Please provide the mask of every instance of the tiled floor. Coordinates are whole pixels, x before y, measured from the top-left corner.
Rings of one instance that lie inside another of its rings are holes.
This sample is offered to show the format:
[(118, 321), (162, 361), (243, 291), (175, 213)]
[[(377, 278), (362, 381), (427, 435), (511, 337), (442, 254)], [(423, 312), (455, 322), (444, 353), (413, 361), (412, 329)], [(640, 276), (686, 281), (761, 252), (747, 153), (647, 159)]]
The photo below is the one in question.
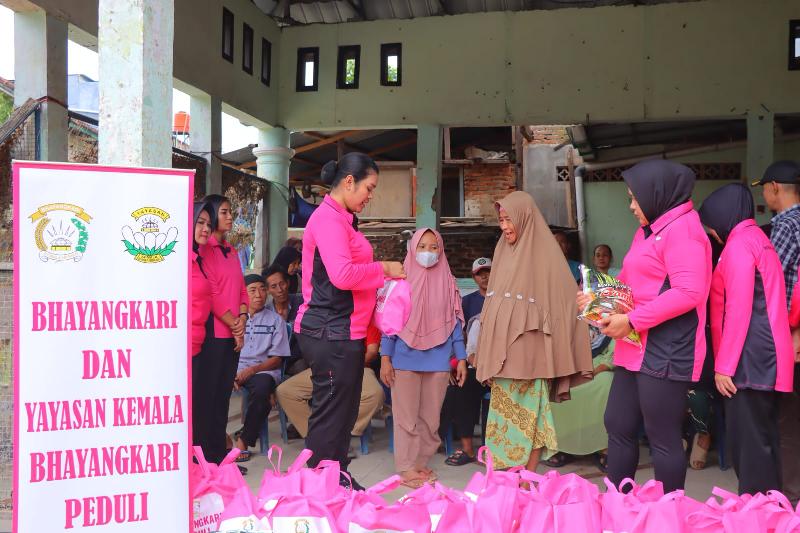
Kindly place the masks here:
[[(394, 474), (393, 456), (388, 450), (388, 433), (382, 420), (373, 420), (373, 441), (369, 443), (369, 455), (361, 455), (359, 439), (352, 439), (352, 449), (357, 457), (351, 463), (350, 470), (359, 483), (367, 487), (381, 481)], [(721, 471), (717, 463), (716, 456), (712, 451), (709, 457), (709, 464), (704, 470), (698, 471), (689, 469), (687, 475), (686, 494), (703, 502), (711, 495), (712, 487), (717, 486), (735, 492), (737, 484), (736, 476), (732, 469)], [(458, 467), (444, 465), (445, 456), (440, 452), (432, 460), (430, 466), (438, 473), (441, 483), (456, 488), (463, 488), (475, 472), (483, 469), (483, 466), (476, 463)], [(269, 426), (270, 443), (281, 446), (283, 453), (283, 471), (288, 467), (303, 447), (303, 440), (292, 440), (286, 445), (281, 440), (278, 420), (273, 413)], [(558, 469), (561, 473), (575, 472), (589, 479), (604, 489), (603, 475), (589, 458), (585, 458)], [(270, 466), (265, 456), (260, 455), (257, 445), (250, 461), (243, 464), (250, 470), (246, 478), (251, 488), (257, 492), (264, 469)], [(636, 477), (637, 482), (642, 483), (654, 477), (648, 449), (643, 447), (641, 451), (640, 464)], [(397, 499), (409, 489), (400, 489), (387, 495), (387, 499)], [(233, 416), (234, 421), (228, 426), (231, 433), (240, 428), (239, 417)], [(238, 401), (232, 401), (232, 411), (238, 411)], [(547, 468), (542, 465), (538, 471), (543, 473)]]

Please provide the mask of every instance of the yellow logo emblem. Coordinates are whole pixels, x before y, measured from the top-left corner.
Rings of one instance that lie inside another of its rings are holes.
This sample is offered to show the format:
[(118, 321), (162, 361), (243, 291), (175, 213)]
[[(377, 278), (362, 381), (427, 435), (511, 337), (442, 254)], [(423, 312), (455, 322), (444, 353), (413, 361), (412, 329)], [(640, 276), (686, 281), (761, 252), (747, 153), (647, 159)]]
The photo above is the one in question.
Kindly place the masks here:
[(89, 236), (87, 226), (93, 218), (80, 207), (69, 203), (53, 203), (41, 206), (29, 217), (32, 223), (36, 223), (34, 236), (40, 259), (44, 262), (53, 261), (58, 262), (71, 260), (76, 262), (80, 261), (86, 250)]

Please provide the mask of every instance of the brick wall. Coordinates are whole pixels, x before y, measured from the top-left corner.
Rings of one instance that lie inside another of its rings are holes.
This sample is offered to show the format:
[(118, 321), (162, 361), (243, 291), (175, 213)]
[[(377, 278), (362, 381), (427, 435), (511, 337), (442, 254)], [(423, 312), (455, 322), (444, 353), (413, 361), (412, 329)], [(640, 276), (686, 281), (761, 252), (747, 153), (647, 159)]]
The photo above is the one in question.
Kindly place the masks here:
[[(474, 260), (480, 257), (492, 257), (496, 243), (500, 235), (499, 230), (495, 227), (473, 227), (463, 228), (443, 228), (442, 233), (448, 260), (454, 276), (462, 278), (471, 276), (471, 267)], [(366, 234), (367, 238), (373, 246), (376, 260), (404, 260), (406, 252), (406, 242), (401, 239), (400, 232), (395, 233), (380, 233)]]
[(516, 190), (516, 180), (513, 164), (494, 164), (489, 163), (464, 166), (464, 214), (468, 217), (482, 217), (486, 219), (494, 219), (496, 215), (494, 206), (496, 202)]
[(532, 135), (532, 139), (528, 143), (535, 144), (547, 144), (558, 145), (570, 141), (565, 126), (555, 125), (552, 126), (529, 126), (529, 131)]

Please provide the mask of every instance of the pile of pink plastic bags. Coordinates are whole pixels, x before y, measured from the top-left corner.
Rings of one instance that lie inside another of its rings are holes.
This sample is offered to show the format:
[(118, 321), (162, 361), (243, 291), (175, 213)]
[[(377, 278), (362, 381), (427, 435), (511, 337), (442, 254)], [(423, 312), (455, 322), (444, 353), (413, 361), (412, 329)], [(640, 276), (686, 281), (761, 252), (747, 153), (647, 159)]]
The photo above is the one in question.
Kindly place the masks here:
[(285, 472), (281, 471), (281, 449), (274, 445), (267, 455), (272, 468), (265, 471), (257, 494), (253, 494), (234, 463), (239, 450), (234, 449), (220, 465), (207, 463), (198, 447), (194, 449), (198, 463), (192, 465), (191, 480), (194, 533), (284, 532), (289, 533), (394, 533), (470, 532), (483, 533), (528, 532), (701, 533), (766, 532), (775, 533), (800, 532), (800, 506), (795, 510), (780, 492), (739, 496), (717, 488), (705, 503), (689, 498), (681, 490), (665, 494), (660, 483), (652, 480), (640, 486), (628, 479), (618, 488), (606, 480), (606, 492), (576, 474), (562, 475), (553, 470), (541, 475), (520, 468), (503, 471), (494, 470), (491, 455), (485, 447), (479, 451), (479, 459), (486, 467), (485, 473), (475, 473), (463, 491), (437, 484), (424, 486), (391, 503), (383, 495), (400, 487), (400, 476), (394, 476), (363, 491), (350, 491), (339, 486), (340, 471), (338, 462), (323, 461), (314, 469), (304, 467), (312, 452), (305, 449)]

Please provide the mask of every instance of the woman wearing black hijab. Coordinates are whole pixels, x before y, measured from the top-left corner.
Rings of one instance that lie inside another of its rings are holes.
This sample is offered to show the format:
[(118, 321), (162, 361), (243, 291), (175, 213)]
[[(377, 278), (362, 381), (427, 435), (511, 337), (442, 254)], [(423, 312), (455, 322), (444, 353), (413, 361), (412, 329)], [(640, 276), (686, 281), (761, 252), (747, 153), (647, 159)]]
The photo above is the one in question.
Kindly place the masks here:
[[(299, 278), (302, 256), (301, 252), (292, 246), (284, 246), (279, 250), (270, 266), (280, 266), (288, 275), (289, 288), (288, 289), (289, 294), (295, 294), (300, 292)], [(267, 268), (263, 269), (266, 273)]]
[(715, 380), (717, 391), (725, 397), (726, 435), (733, 465), (739, 479), (739, 494), (781, 490), (781, 468), (778, 432), (778, 392), (792, 392), (794, 352), (785, 302), (785, 285), (782, 266), (774, 247), (755, 222), (753, 200), (750, 190), (740, 184), (732, 184), (721, 188), (708, 197), (699, 211), (700, 217), (717, 241), (725, 245), (714, 273), (711, 290), (711, 330), (713, 339)]
[[(706, 350), (705, 333), (706, 304), (711, 278), (710, 243), (690, 200), (696, 176), (687, 166), (665, 160), (643, 161), (622, 173), (631, 198), (630, 209), (641, 224), (625, 257), (619, 279), (632, 288), (635, 308), (630, 313), (612, 315), (604, 319), (602, 333), (616, 339), (614, 358), (615, 370), (605, 414), (605, 424), (609, 435), (608, 472), (610, 478), (617, 486), (624, 478), (634, 478), (639, 458), (638, 432), (643, 421), (650, 442), (656, 479), (663, 483), (665, 491), (682, 489), (685, 483), (686, 461), (682, 443), (682, 429), (685, 413), (688, 384), (699, 379)], [(622, 341), (634, 329), (641, 335), (641, 347)], [(579, 295), (579, 304), (586, 305), (587, 299)]]

